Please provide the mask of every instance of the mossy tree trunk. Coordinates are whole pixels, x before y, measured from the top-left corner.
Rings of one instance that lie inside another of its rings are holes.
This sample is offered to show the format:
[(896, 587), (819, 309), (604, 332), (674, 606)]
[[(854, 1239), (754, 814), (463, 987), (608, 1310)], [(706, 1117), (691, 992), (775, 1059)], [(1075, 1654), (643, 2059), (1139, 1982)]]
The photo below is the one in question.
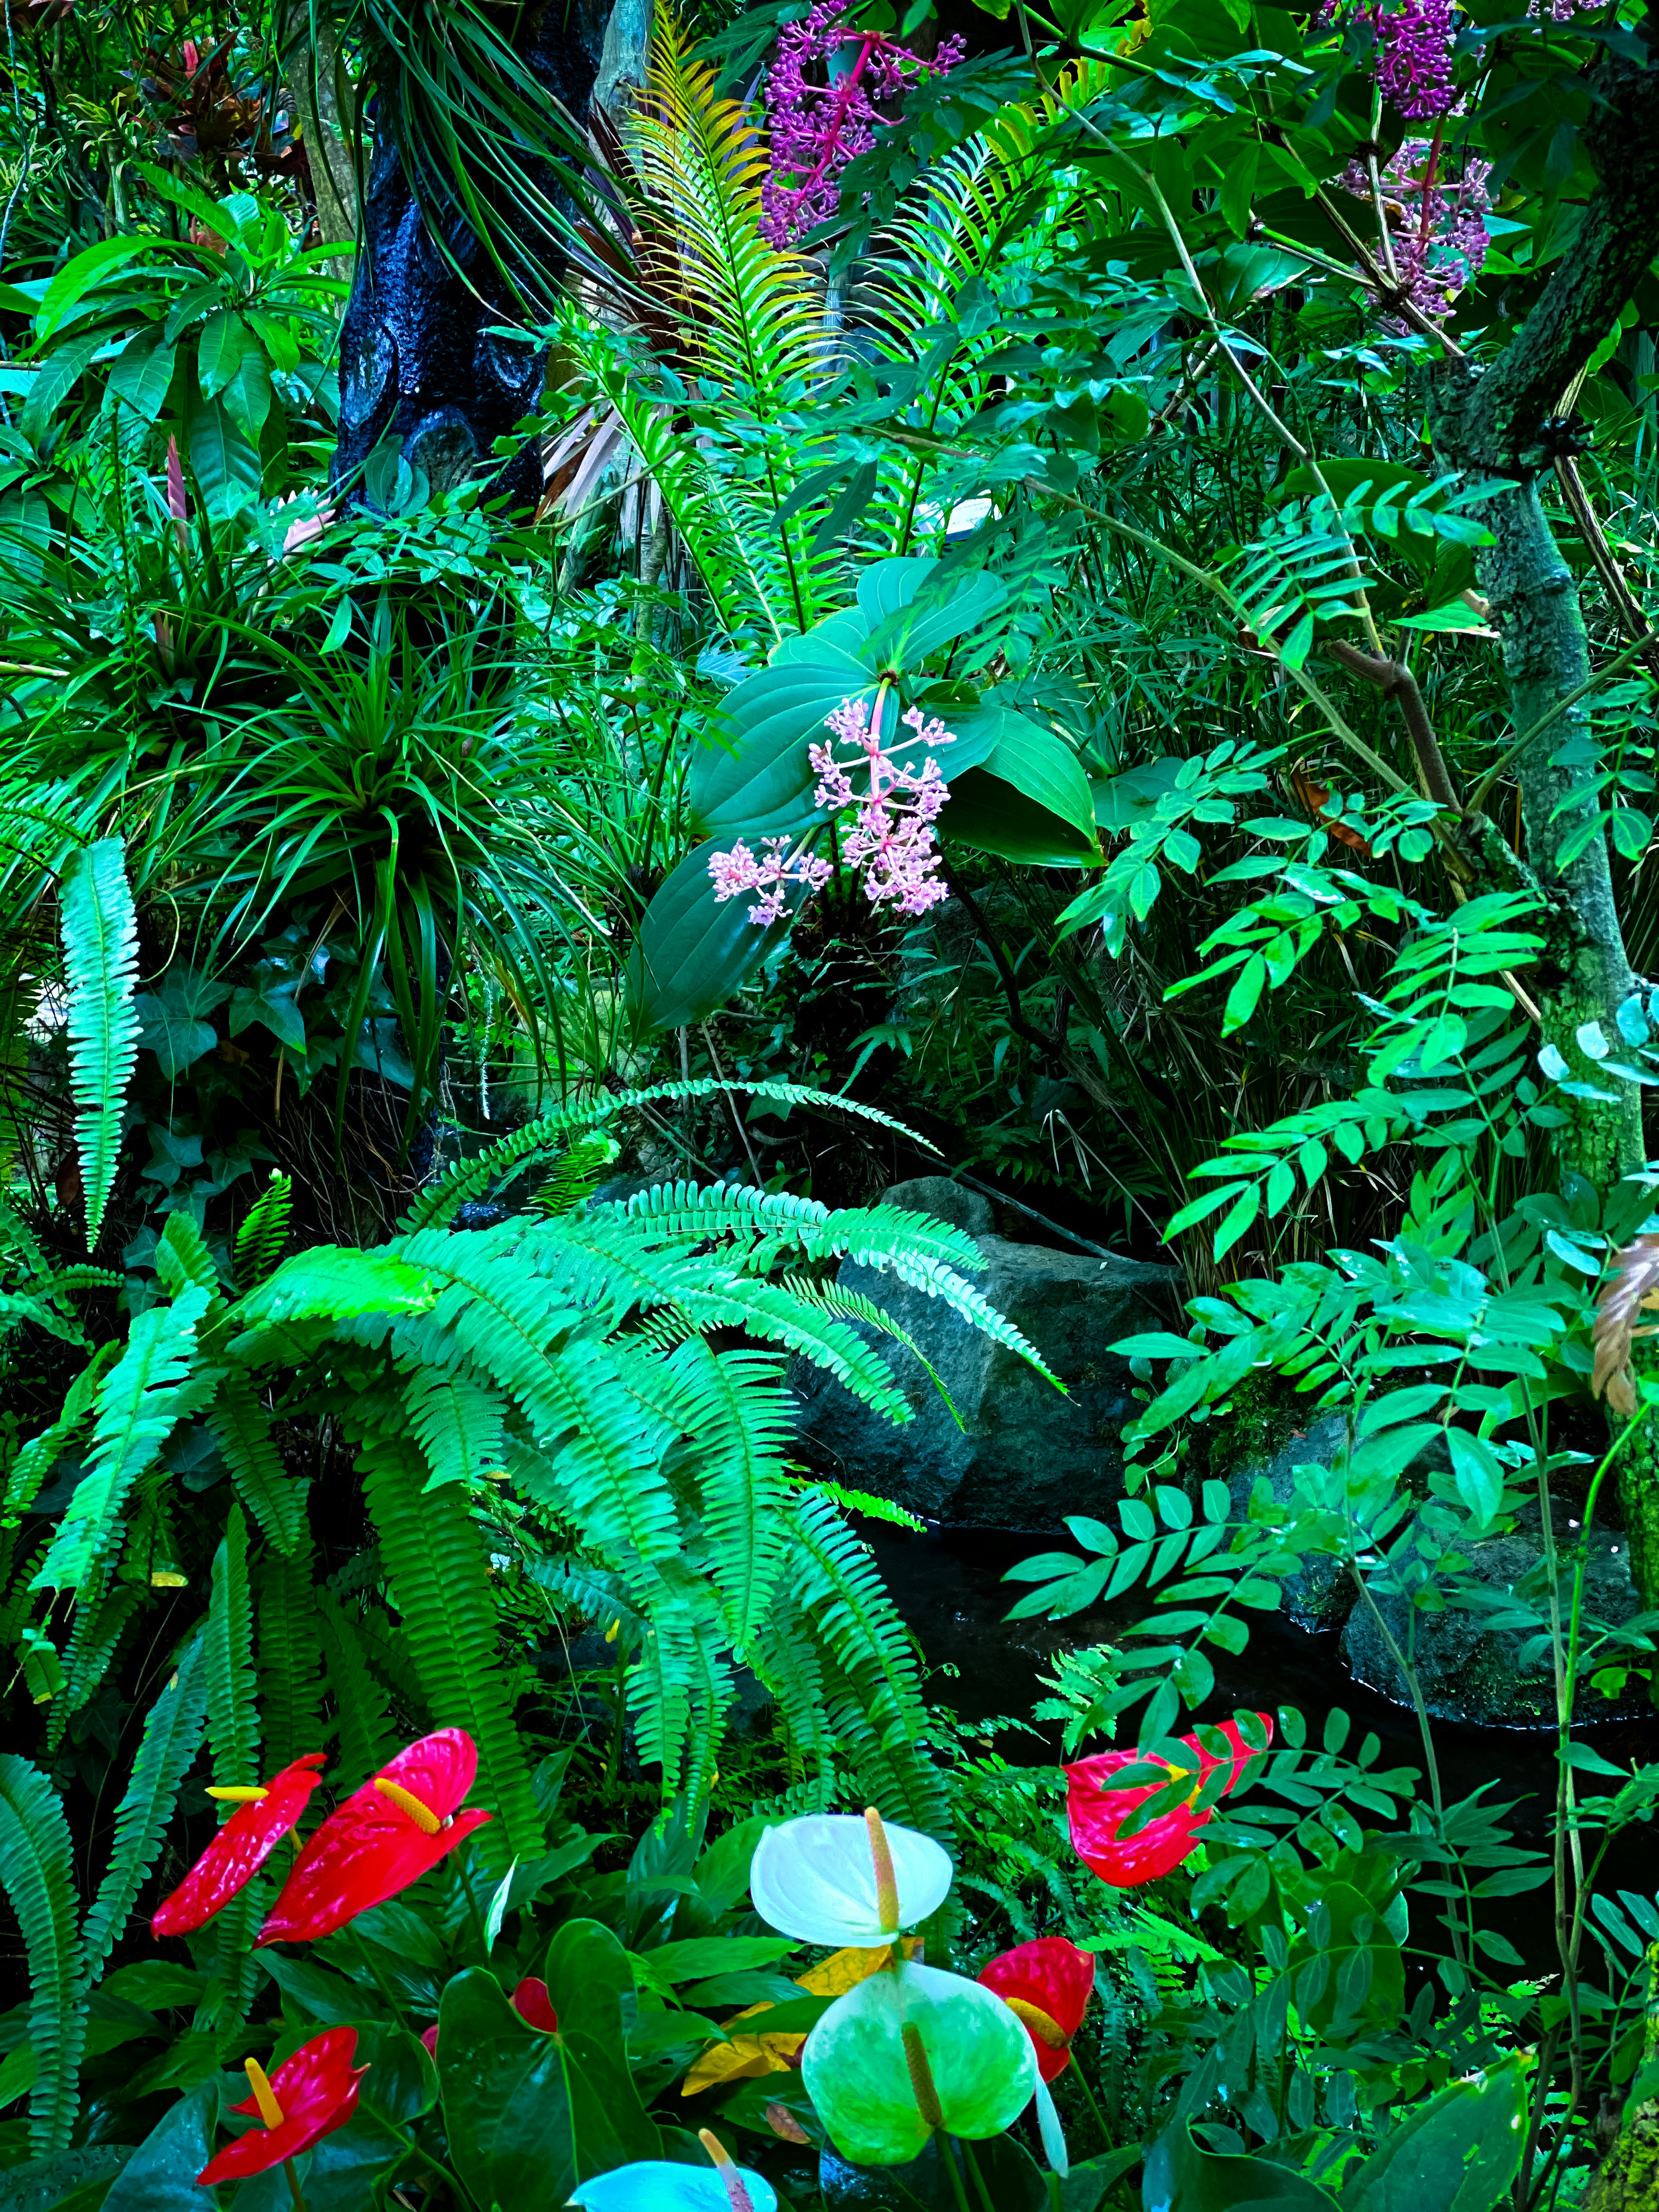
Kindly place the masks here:
[[(1659, 75), (1649, 15), (1641, 58), (1608, 53), (1590, 74), (1591, 111), (1583, 140), (1599, 180), (1570, 249), (1561, 258), (1519, 333), (1495, 365), (1479, 374), (1462, 362), (1446, 362), (1437, 373), (1431, 408), (1435, 448), (1442, 465), (1510, 481), (1515, 489), (1486, 502), (1481, 516), (1495, 541), (1477, 554), (1478, 574), (1502, 642), (1516, 738), (1553, 717), (1516, 760), (1527, 864), (1551, 898), (1540, 1002), (1545, 1039), (1561, 1052), (1577, 1076), (1613, 1095), (1610, 1102), (1569, 1101), (1574, 1118), (1557, 1136), (1557, 1163), (1604, 1188), (1644, 1160), (1640, 1091), (1589, 1061), (1577, 1043), (1579, 1028), (1592, 1022), (1616, 1039), (1616, 1011), (1634, 987), (1601, 836), (1563, 870), (1559, 854), (1583, 812), (1564, 802), (1595, 803), (1589, 787), (1595, 767), (1587, 702), (1567, 705), (1591, 676), (1589, 642), (1575, 581), (1559, 549), (1538, 494), (1570, 391), (1659, 249)], [(1659, 1462), (1630, 1450), (1621, 1474), (1634, 1568), (1646, 1606), (1659, 1606)], [(1468, 842), (1475, 866), (1496, 844), (1487, 824)]]

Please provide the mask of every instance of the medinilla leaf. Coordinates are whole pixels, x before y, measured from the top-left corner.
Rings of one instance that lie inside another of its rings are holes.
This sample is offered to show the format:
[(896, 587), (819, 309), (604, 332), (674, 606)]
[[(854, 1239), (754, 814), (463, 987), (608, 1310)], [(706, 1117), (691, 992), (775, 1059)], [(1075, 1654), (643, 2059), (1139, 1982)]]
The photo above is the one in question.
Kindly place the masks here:
[(932, 656), (982, 626), (1008, 602), (1009, 592), (1000, 580), (981, 571), (951, 576), (926, 584), (913, 603), (897, 609), (872, 631), (867, 651), (879, 668), (902, 672), (919, 670)]
[[(1193, 2142), (1184, 2124), (1178, 2124), (1155, 2144), (1146, 2158), (1142, 2189), (1143, 2212), (1268, 2212), (1268, 2207), (1291, 2208), (1293, 2212), (1332, 2212), (1336, 2202), (1328, 2192), (1290, 2168), (1257, 2157), (1207, 2153)], [(1417, 2212), (1428, 2212), (1425, 2203)]]
[(1096, 864), (1101, 856), (1094, 830), (1094, 792), (1071, 749), (1063, 740), (1015, 711), (987, 703), (1001, 718), (995, 744), (981, 766), (959, 773), (945, 766), (951, 795), (938, 820), (939, 838), (1030, 865), (1074, 866)]
[(850, 697), (874, 701), (878, 679), (867, 671), (838, 659), (802, 665), (793, 661), (768, 670), (738, 685), (723, 702), (715, 732), (693, 757), (687, 789), (693, 826), (703, 832), (742, 833), (745, 837), (791, 833), (823, 817), (812, 796), (817, 781), (806, 748), (826, 738), (826, 718)]
[(841, 1998), (812, 2032), (802, 2053), (802, 2079), (837, 2151), (855, 2166), (901, 2165), (920, 2157), (933, 2130), (918, 2106), (907, 2041), (919, 2044), (933, 2080), (946, 2132), (975, 2141), (1002, 2134), (1030, 2102), (1038, 2077), (1030, 2038), (1015, 2014), (1000, 1999), (976, 1984), (937, 1969), (907, 1963), (874, 1974)]
[(1341, 2199), (1343, 2212), (1487, 2212), (1506, 2197), (1519, 2166), (1524, 2140), (1528, 2106), (1527, 2055), (1516, 2052), (1485, 2073), (1451, 2084), (1403, 2122), (1345, 2186)]
[[(626, 967), (629, 1002), (640, 1031), (690, 1024), (705, 1018), (726, 1002), (781, 939), (788, 925), (782, 921), (764, 928), (748, 921), (752, 897), (744, 894), (718, 903), (708, 866), (712, 854), (731, 849), (737, 838), (731, 834), (696, 848), (666, 878), (651, 900)], [(799, 886), (790, 887), (790, 910), (797, 908), (804, 894)]]

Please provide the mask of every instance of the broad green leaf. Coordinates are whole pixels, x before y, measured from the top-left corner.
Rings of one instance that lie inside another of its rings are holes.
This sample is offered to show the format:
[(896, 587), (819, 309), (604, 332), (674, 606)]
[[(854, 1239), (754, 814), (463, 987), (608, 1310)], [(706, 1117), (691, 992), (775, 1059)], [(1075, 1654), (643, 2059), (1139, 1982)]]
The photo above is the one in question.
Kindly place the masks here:
[[(736, 842), (729, 836), (699, 846), (665, 878), (649, 904), (627, 965), (628, 995), (636, 1026), (642, 1031), (689, 1024), (705, 1018), (729, 999), (784, 935), (787, 921), (763, 927), (747, 920), (752, 898), (742, 895), (718, 903), (708, 872), (709, 857)], [(790, 893), (791, 908), (798, 908), (803, 895), (798, 888)]]
[(217, 516), (233, 513), (258, 495), (261, 475), (258, 453), (219, 402), (210, 403), (191, 422), (189, 437), (190, 459), (196, 479), (210, 513)]
[(118, 405), (144, 422), (152, 422), (158, 417), (168, 393), (176, 359), (173, 349), (162, 344), (160, 328), (150, 328), (136, 336), (111, 366), (106, 386), (106, 406)]
[(1100, 850), (1094, 833), (1095, 795), (1072, 750), (1063, 740), (1018, 714), (1005, 708), (997, 744), (981, 766), (954, 777), (946, 768), (952, 793), (937, 823), (940, 837), (1030, 865), (1080, 866), (1099, 862)]
[(269, 416), (272, 402), (272, 386), (269, 367), (262, 354), (252, 349), (244, 354), (235, 373), (220, 393), (221, 403), (251, 444), (257, 445)]
[(1520, 2165), (1526, 2131), (1529, 2053), (1515, 2053), (1482, 2074), (1454, 2082), (1395, 2128), (1377, 2151), (1353, 2176), (1341, 2193), (1342, 2212), (1488, 2212), (1506, 2197)]
[(169, 2108), (114, 2182), (104, 2203), (103, 2212), (200, 2212), (216, 2202), (216, 2192), (199, 2188), (195, 2179), (218, 2147), (214, 2139), (221, 2100), (216, 2074)]
[(166, 1076), (174, 1079), (215, 1048), (219, 1039), (211, 1024), (205, 1018), (231, 996), (231, 986), (188, 966), (169, 969), (154, 992), (137, 994), (131, 1003), (139, 1021), (139, 1045), (155, 1053)]
[(72, 307), (106, 275), (137, 258), (156, 251), (163, 242), (152, 234), (116, 236), (99, 241), (73, 257), (52, 278), (41, 301), (36, 324), (36, 342), (50, 337)]
[(207, 318), (201, 330), (198, 362), (198, 378), (203, 396), (210, 399), (217, 396), (237, 373), (248, 350), (257, 349), (257, 342), (236, 310), (228, 307), (217, 310)]
[(690, 820), (699, 833), (736, 832), (746, 837), (792, 833), (823, 817), (812, 795), (817, 779), (808, 758), (808, 745), (828, 742), (827, 717), (851, 696), (872, 702), (878, 687), (876, 676), (852, 663), (835, 660), (803, 665), (793, 662), (767, 670), (739, 684), (723, 702), (711, 733), (691, 759), (688, 784)]
[(1294, 2170), (1260, 2157), (1216, 2154), (1201, 2150), (1192, 2140), (1184, 2123), (1178, 2123), (1152, 2147), (1146, 2159), (1142, 2190), (1144, 2212), (1265, 2212), (1267, 2207), (1293, 2208), (1293, 2212), (1330, 2212), (1337, 2200)]

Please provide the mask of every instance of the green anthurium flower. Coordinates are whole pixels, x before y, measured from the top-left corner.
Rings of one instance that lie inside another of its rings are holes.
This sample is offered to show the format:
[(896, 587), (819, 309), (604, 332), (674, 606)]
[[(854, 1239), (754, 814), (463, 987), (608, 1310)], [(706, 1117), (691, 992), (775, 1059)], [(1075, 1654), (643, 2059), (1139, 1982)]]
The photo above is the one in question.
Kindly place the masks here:
[(870, 1977), (836, 2002), (815, 2026), (801, 2054), (804, 2082), (839, 2154), (856, 2166), (897, 2165), (918, 2157), (935, 2129), (972, 2140), (992, 2137), (1006, 2129), (1030, 2100), (1039, 2079), (1031, 2041), (1019, 2021), (999, 1996), (965, 1978), (917, 1964), (896, 1964)]

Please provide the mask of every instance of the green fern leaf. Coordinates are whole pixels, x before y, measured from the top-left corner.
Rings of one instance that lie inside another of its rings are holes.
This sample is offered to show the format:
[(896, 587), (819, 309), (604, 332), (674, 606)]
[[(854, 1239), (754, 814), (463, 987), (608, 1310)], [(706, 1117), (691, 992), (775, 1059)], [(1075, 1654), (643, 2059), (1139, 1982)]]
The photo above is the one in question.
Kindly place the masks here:
[(85, 2036), (86, 2018), (80, 2002), (71, 1837), (60, 1799), (46, 1777), (21, 1756), (0, 1753), (0, 1879), (19, 1923), (28, 1966), (30, 1996), (29, 2037), (37, 2063), (30, 2104), (30, 2148), (36, 2156), (60, 2151), (68, 2145), (78, 2105), (78, 2068)]
[(402, 1617), (418, 1681), (438, 1726), (461, 1726), (473, 1737), (480, 1758), (477, 1796), (497, 1813), (502, 1842), (490, 1838), (503, 1863), (509, 1855), (527, 1863), (546, 1849), (525, 1747), (514, 1723), (513, 1701), (497, 1648), (497, 1617), (480, 1530), (471, 1516), (466, 1492), (454, 1485), (423, 1495), (424, 1466), (407, 1437), (377, 1436), (362, 1443), (358, 1456), (367, 1503), (395, 1602)]
[(123, 1355), (99, 1386), (92, 1451), (37, 1583), (42, 1587), (80, 1589), (97, 1564), (114, 1559), (120, 1546), (120, 1514), (135, 1480), (155, 1459), (185, 1408), (181, 1403), (197, 1346), (197, 1328), (210, 1304), (207, 1291), (191, 1284), (169, 1305), (153, 1307), (134, 1320)]
[(139, 1024), (133, 1006), (139, 969), (137, 921), (120, 841), (99, 840), (73, 854), (62, 873), (61, 914), (71, 1091), (78, 1110), (76, 1133), (85, 1200), (88, 1249), (94, 1249), (114, 1182), (126, 1094), (136, 1061)]
[(288, 1176), (274, 1170), (238, 1231), (234, 1251), (234, 1275), (238, 1288), (245, 1292), (256, 1287), (271, 1273), (279, 1261), (288, 1235), (292, 1206), (292, 1183)]
[(322, 1749), (322, 1687), (311, 1547), (308, 1539), (290, 1556), (266, 1554), (255, 1571), (258, 1671), (258, 1707), (264, 1731), (266, 1764), (273, 1773), (304, 1753)]
[(183, 1780), (201, 1745), (206, 1719), (207, 1683), (201, 1638), (198, 1636), (180, 1656), (176, 1672), (149, 1713), (125, 1794), (118, 1810), (109, 1864), (88, 1912), (81, 1944), (79, 1968), (82, 1990), (94, 1987), (109, 1953), (123, 1935), (141, 1888), (158, 1859)]
[(389, 1759), (398, 1745), (389, 1714), (390, 1700), (384, 1685), (377, 1680), (368, 1662), (356, 1622), (332, 1593), (325, 1589), (318, 1593), (318, 1616), (329, 1690), (335, 1706), (338, 1735), (338, 1762), (331, 1780), (337, 1796), (357, 1789)]
[(10, 1528), (29, 1511), (58, 1460), (75, 1442), (94, 1402), (99, 1383), (120, 1356), (120, 1345), (113, 1340), (99, 1347), (87, 1366), (69, 1388), (59, 1417), (51, 1426), (22, 1445), (11, 1464), (0, 1510), (0, 1525)]
[(411, 1379), (404, 1395), (407, 1414), (431, 1469), (427, 1486), (428, 1491), (456, 1480), (471, 1485), (501, 1469), (504, 1462), (506, 1402), (500, 1392), (466, 1377), (422, 1367)]
[(212, 1566), (210, 1606), (204, 1634), (209, 1739), (214, 1781), (217, 1786), (247, 1786), (258, 1783), (258, 1732), (252, 1650), (252, 1598), (248, 1573), (246, 1524), (240, 1506), (232, 1506)]
[(208, 1419), (208, 1427), (228, 1467), (236, 1494), (268, 1541), (286, 1558), (296, 1558), (307, 1542), (308, 1480), (287, 1473), (271, 1435), (270, 1418), (252, 1379), (233, 1370), (221, 1383)]

